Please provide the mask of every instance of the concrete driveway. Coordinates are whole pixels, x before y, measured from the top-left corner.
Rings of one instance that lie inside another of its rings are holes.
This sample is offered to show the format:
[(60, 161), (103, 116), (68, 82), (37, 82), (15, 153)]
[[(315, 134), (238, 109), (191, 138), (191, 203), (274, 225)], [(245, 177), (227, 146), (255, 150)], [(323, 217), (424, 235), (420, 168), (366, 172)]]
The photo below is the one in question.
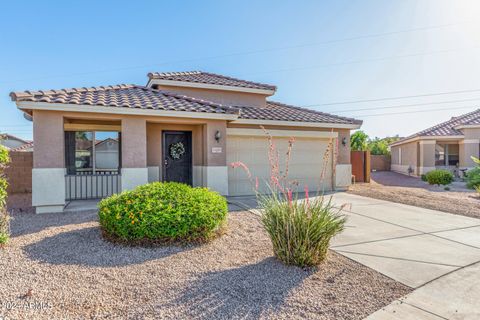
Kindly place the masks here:
[[(412, 293), (371, 315), (369, 319), (480, 319), (480, 307), (477, 303), (480, 299), (480, 220), (472, 218), (411, 206), (344, 193), (337, 193), (333, 195), (334, 205), (348, 204), (344, 211), (348, 218), (345, 231), (331, 242), (333, 250), (413, 288), (417, 288)], [(257, 207), (254, 199), (246, 197), (243, 199), (235, 198), (229, 199), (244, 206)]]

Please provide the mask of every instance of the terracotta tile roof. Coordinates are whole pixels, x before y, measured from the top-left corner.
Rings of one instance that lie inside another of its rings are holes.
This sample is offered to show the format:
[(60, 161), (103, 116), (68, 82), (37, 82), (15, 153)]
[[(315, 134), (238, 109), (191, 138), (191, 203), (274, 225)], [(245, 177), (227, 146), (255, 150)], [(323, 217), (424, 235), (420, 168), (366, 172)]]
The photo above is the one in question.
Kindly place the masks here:
[(89, 105), (132, 108), (178, 111), (232, 114), (238, 113), (238, 110), (215, 103), (203, 100), (158, 90), (142, 86), (121, 84), (123, 85), (106, 86), (42, 91), (11, 92), (11, 98), (15, 101), (21, 101), (55, 103), (83, 105)]
[(225, 76), (216, 74), (199, 71), (192, 71), (188, 72), (183, 72), (149, 73), (148, 76), (151, 79), (171, 80), (176, 81), (199, 83), (227, 86), (239, 87), (255, 89), (268, 90), (276, 91), (276, 86), (243, 80)]
[(404, 141), (415, 137), (424, 136), (441, 136), (464, 135), (460, 130), (456, 129), (456, 127), (464, 125), (480, 125), (480, 109), (476, 110), (466, 114), (455, 117), (453, 117), (449, 120), (434, 126), (421, 131), (405, 138), (394, 143), (397, 144)]
[(34, 142), (32, 141), (31, 141), (27, 143), (15, 148), (10, 149), (10, 151), (32, 151), (34, 146)]
[(240, 119), (247, 119), (272, 120), (284, 121), (311, 122), (344, 124), (362, 124), (362, 120), (357, 120), (352, 118), (342, 117), (322, 112), (304, 108), (294, 106), (272, 101), (267, 101), (266, 107), (240, 107)]
[[(11, 99), (18, 102), (24, 101), (35, 102), (99, 106), (161, 110), (229, 114), (238, 114), (240, 119), (274, 120), (300, 122), (311, 122), (341, 124), (361, 124), (362, 121), (289, 105), (267, 100), (266, 107), (250, 106), (227, 106), (212, 102), (142, 86), (124, 85), (107, 86), (40, 91), (11, 92)], [(72, 111), (76, 110), (72, 105)]]

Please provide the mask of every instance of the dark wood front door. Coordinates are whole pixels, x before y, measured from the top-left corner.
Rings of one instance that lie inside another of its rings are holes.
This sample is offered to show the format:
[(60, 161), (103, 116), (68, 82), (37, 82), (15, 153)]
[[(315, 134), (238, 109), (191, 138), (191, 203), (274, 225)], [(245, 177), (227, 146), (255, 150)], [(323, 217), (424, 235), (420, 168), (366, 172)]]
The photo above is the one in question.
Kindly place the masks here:
[(163, 131), (163, 169), (162, 171), (163, 181), (173, 181), (192, 185), (192, 137), (191, 132), (181, 131)]

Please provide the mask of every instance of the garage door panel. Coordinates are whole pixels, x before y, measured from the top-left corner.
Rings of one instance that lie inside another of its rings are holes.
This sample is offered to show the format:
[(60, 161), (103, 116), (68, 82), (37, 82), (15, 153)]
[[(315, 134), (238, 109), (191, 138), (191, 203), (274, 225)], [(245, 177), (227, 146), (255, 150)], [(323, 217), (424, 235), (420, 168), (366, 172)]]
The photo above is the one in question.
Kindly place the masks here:
[[(293, 145), (289, 168), (289, 180), (297, 182), (299, 191), (303, 191), (306, 184), (313, 193), (316, 190), (331, 190), (332, 182), (332, 168), (331, 155), (330, 157), (326, 172), (323, 181), (320, 180), (323, 166), (323, 160), (329, 141), (325, 139), (313, 138), (302, 138), (295, 141)], [(270, 181), (270, 165), (268, 157), (269, 144), (267, 139), (264, 137), (229, 136), (227, 144), (227, 160), (229, 163), (239, 161), (243, 162), (248, 166), (253, 177), (259, 177), (260, 192), (267, 192), (269, 190), (265, 183)], [(244, 195), (253, 194), (252, 183), (247, 177), (245, 172), (239, 168), (229, 168), (228, 174), (230, 195)], [(288, 138), (280, 138), (274, 137), (274, 142), (278, 152), (281, 175), (285, 169), (286, 154), (288, 149)]]

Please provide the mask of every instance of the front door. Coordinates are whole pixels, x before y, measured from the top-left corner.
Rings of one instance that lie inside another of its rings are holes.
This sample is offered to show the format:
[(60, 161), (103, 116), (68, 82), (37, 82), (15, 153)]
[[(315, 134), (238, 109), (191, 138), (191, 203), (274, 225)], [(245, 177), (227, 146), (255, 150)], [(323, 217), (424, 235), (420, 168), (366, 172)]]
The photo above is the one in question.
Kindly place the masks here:
[(163, 181), (173, 181), (192, 185), (192, 137), (191, 132), (181, 131), (163, 131), (163, 169), (162, 171)]

